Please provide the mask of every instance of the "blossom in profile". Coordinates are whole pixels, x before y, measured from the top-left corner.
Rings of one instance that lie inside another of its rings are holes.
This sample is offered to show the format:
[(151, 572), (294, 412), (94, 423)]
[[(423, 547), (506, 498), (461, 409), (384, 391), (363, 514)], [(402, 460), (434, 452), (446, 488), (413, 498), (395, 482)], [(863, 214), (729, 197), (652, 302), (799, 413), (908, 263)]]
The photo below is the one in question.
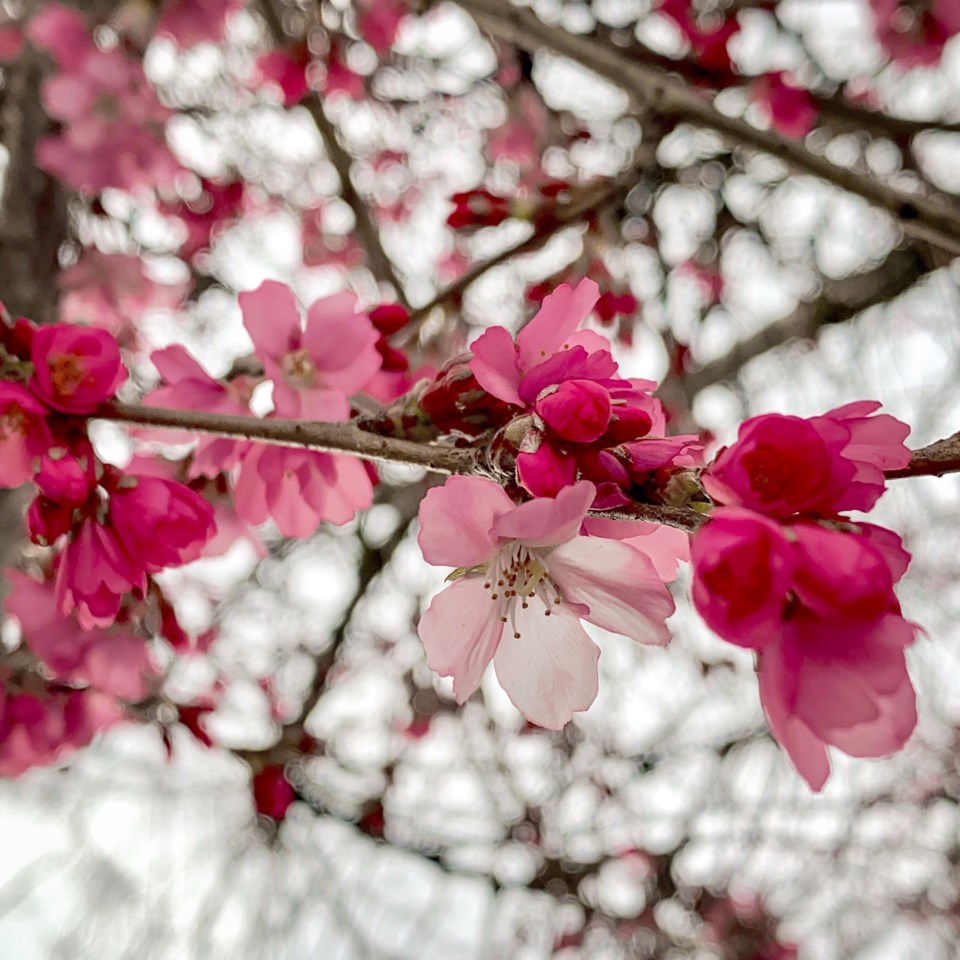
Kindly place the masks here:
[(53, 442), (46, 419), (49, 412), (31, 391), (17, 384), (7, 381), (0, 381), (0, 487), (16, 487), (30, 480), (34, 476), (36, 460), (49, 449)]
[(554, 498), (539, 498), (516, 506), (497, 483), (480, 477), (451, 477), (442, 487), (429, 490), (420, 507), (419, 545), (429, 563), (456, 567), (452, 584), (435, 597), (419, 621), (419, 632), (430, 668), (443, 676), (453, 676), (456, 701), (463, 702), (478, 688), (485, 669), (492, 659), (498, 680), (518, 710), (531, 722), (556, 730), (593, 703), (598, 689), (597, 663), (600, 652), (580, 623), (581, 619), (640, 642), (665, 645), (671, 637), (664, 621), (675, 610), (672, 598), (650, 560), (635, 548), (617, 541), (579, 535), (582, 524), (596, 493), (592, 483), (583, 481), (565, 488)]
[(38, 327), (32, 336), (31, 355), (35, 370), (29, 384), (32, 392), (51, 408), (65, 413), (90, 414), (103, 402), (114, 397), (119, 387), (128, 378), (116, 339), (104, 330), (60, 323)]

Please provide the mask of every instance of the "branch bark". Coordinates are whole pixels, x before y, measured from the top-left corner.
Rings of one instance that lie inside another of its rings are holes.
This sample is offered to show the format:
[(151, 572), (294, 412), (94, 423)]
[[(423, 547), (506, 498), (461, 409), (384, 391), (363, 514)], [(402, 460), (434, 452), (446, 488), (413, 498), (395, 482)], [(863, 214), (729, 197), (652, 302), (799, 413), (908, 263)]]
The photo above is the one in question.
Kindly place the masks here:
[(514, 7), (503, 0), (457, 0), (458, 5), (473, 17), (485, 31), (531, 52), (543, 48), (572, 59), (628, 92), (638, 104), (658, 114), (677, 117), (717, 131), (734, 142), (770, 154), (799, 172), (814, 175), (892, 214), (906, 235), (927, 241), (951, 253), (960, 255), (960, 219), (947, 198), (905, 193), (867, 175), (837, 165), (809, 150), (801, 141), (790, 139), (772, 130), (760, 130), (740, 118), (723, 115), (711, 101), (676, 77), (636, 61), (615, 47), (591, 37), (576, 35), (541, 21), (531, 10)]
[(913, 451), (911, 463), (906, 468), (885, 471), (886, 479), (897, 479), (921, 476), (943, 476), (947, 474), (960, 472), (960, 431), (948, 437), (935, 442), (925, 447)]

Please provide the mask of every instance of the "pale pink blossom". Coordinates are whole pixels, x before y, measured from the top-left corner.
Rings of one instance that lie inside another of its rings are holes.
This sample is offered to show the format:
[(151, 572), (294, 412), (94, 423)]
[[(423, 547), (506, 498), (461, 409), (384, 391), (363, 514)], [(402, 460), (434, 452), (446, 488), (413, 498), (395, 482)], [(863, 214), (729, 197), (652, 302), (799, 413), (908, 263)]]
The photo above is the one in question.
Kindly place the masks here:
[(350, 292), (342, 292), (315, 302), (309, 307), (303, 325), (297, 300), (289, 287), (275, 281), (265, 281), (256, 290), (240, 293), (239, 300), (244, 324), (254, 343), (254, 348), (274, 386), (273, 403), (278, 415), (297, 418), (326, 419), (309, 410), (316, 398), (322, 405), (328, 402), (317, 395), (333, 391), (346, 395), (359, 391), (382, 363), (376, 346), (379, 336), (368, 316), (356, 309), (356, 298)]
[(491, 659), (502, 687), (527, 720), (555, 730), (592, 704), (598, 689), (597, 661), (600, 652), (581, 626), (580, 619), (644, 643), (663, 644), (670, 640), (665, 620), (674, 610), (673, 600), (648, 558), (625, 543), (578, 535), (596, 491), (590, 482), (580, 482), (561, 491), (556, 498), (541, 498), (516, 506), (498, 484), (479, 477), (452, 477), (441, 487), (429, 491), (421, 504), (419, 542), (427, 562), (457, 567), (451, 585), (435, 597), (419, 622), (419, 633), (425, 647), (429, 666), (441, 675), (454, 677), (454, 696), (461, 703), (476, 690)]
[(28, 37), (34, 45), (50, 54), (62, 70), (75, 70), (89, 54), (96, 52), (97, 48), (85, 19), (77, 8), (56, 2), (47, 2), (39, 5), (36, 15), (29, 22), (26, 31)]

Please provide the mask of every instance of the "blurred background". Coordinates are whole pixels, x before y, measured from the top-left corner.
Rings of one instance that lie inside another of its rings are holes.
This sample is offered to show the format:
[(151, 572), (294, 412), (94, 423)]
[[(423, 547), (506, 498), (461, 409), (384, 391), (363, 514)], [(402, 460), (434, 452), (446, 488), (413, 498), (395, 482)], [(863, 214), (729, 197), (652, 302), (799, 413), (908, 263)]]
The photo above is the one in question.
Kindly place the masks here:
[[(240, 367), (251, 352), (236, 295), (270, 277), (292, 285), (303, 303), (347, 287), (368, 303), (405, 300), (414, 317), (404, 332), (410, 383), (437, 370), (491, 323), (516, 328), (554, 285), (588, 276), (600, 282), (606, 306), (591, 322), (612, 339), (623, 372), (660, 381), (673, 432), (703, 431), (715, 450), (745, 417), (768, 410), (807, 416), (865, 397), (912, 425), (912, 448), (960, 429), (960, 272), (937, 242), (916, 238), (861, 197), (626, 92), (592, 68), (619, 56), (710, 98), (722, 116), (743, 117), (866, 179), (941, 198), (953, 217), (960, 184), (960, 47), (939, 4), (854, 0), (677, 0), (537, 0), (523, 14), (587, 44), (573, 60), (513, 16), (507, 0), (420, 5), (311, 0), (218, 4), (223, 37), (191, 44), (152, 30), (161, 3), (83, 3), (99, 46), (138, 56), (168, 115), (162, 130), (177, 172), (157, 187), (78, 189), (38, 178), (28, 147), (49, 125), (38, 90), (48, 63), (28, 52), (3, 66), (4, 203), (0, 225), (0, 300), (37, 319), (84, 319), (109, 307), (134, 368), (134, 394), (157, 383), (149, 351), (183, 342), (215, 376)], [(921, 724), (905, 752), (882, 762), (833, 757), (834, 774), (822, 794), (813, 796), (770, 737), (760, 710), (751, 654), (716, 640), (690, 609), (681, 572), (671, 646), (649, 649), (590, 628), (602, 650), (598, 701), (558, 734), (527, 726), (490, 675), (463, 708), (426, 666), (415, 623), (446, 574), (423, 563), (416, 544), (416, 508), (430, 478), (400, 467), (382, 469), (374, 506), (352, 523), (291, 542), (267, 527), (218, 556), (162, 575), (163, 588), (197, 650), (175, 659), (159, 637), (154, 652), (169, 664), (165, 697), (186, 707), (113, 729), (60, 764), (0, 782), (0, 956), (14, 960), (401, 958), (722, 958), (728, 960), (956, 958), (960, 915), (960, 775), (957, 762), (960, 481), (955, 477), (895, 481), (876, 520), (900, 532), (915, 560), (899, 591), (905, 614), (927, 631), (909, 653)], [(4, 561), (29, 569), (35, 549), (22, 543), (22, 499), (4, 500)], [(98, 424), (98, 449), (122, 463), (133, 447), (119, 427)], [(46, 4), (1, 5), (11, 23)], [(2, 628), (7, 652), (19, 643), (15, 622)], [(294, 801), (271, 780), (270, 768), (286, 775)]]

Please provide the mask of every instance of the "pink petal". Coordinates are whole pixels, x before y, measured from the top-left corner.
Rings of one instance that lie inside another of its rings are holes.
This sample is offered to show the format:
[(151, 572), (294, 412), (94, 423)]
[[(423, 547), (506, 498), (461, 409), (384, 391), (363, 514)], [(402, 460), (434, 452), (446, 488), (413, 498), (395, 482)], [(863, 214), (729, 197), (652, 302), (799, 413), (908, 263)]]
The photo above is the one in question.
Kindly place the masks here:
[(490, 394), (508, 403), (524, 406), (517, 393), (520, 377), (517, 367), (517, 355), (514, 343), (508, 331), (504, 327), (496, 326), (488, 329), (471, 345), (473, 357), (470, 363), (470, 368), (480, 386)]
[(599, 297), (599, 287), (592, 279), (584, 278), (574, 290), (567, 284), (563, 284), (545, 298), (539, 311), (517, 336), (517, 342), (521, 370), (526, 371), (558, 351), (567, 339), (590, 314)]
[(578, 534), (583, 520), (593, 501), (596, 491), (594, 485), (588, 481), (580, 481), (572, 486), (564, 488), (555, 498), (541, 497), (515, 507), (512, 511), (494, 519), (493, 530), (499, 538), (520, 540), (530, 547), (550, 546), (565, 542)]
[(495, 604), (480, 577), (466, 577), (455, 582), (436, 596), (419, 621), (418, 632), (426, 650), (428, 666), (441, 676), (452, 676), (454, 680), (454, 694), (458, 703), (462, 703), (478, 688), (485, 670), (497, 648), (503, 628)]
[(244, 325), (254, 343), (255, 352), (262, 358), (269, 357), (278, 359), (287, 353), (300, 339), (300, 315), (297, 301), (291, 289), (278, 281), (266, 280), (255, 290), (241, 292), (238, 298)]
[(192, 379), (203, 381), (212, 381), (212, 378), (186, 348), (179, 344), (175, 344), (151, 353), (150, 358), (163, 380), (170, 384), (176, 384), (183, 380)]
[(380, 367), (381, 359), (375, 345), (379, 337), (368, 316), (355, 310), (356, 298), (352, 293), (343, 292), (314, 302), (308, 310), (303, 342), (309, 352), (325, 386), (351, 394), (357, 392)]
[(532, 598), (527, 609), (516, 607), (514, 621), (506, 625), (494, 658), (496, 674), (501, 685), (521, 714), (533, 723), (548, 729), (559, 729), (572, 719), (573, 713), (588, 709), (595, 699), (598, 691), (597, 661), (601, 652), (585, 632), (576, 614), (563, 605), (553, 607), (550, 616), (546, 616), (547, 608), (539, 598)]
[(659, 578), (666, 583), (676, 579), (680, 562), (687, 562), (690, 558), (690, 536), (685, 531), (664, 525), (637, 521), (614, 520), (596, 516), (588, 516), (584, 522), (584, 531), (587, 535), (624, 541), (650, 559)]
[(575, 483), (577, 475), (577, 462), (575, 457), (561, 453), (544, 439), (535, 452), (521, 452), (516, 459), (516, 468), (519, 481), (529, 493), (537, 497), (554, 497), (563, 489)]
[(582, 617), (600, 627), (643, 643), (662, 645), (668, 643), (671, 637), (665, 621), (676, 610), (673, 599), (648, 557), (620, 541), (578, 536), (547, 553), (546, 562), (550, 576), (566, 600), (587, 605), (590, 611)]
[(424, 557), (430, 564), (457, 567), (469, 567), (489, 561), (496, 549), (497, 539), (492, 529), (496, 518), (513, 510), (514, 504), (499, 484), (485, 478), (453, 476), (441, 486), (429, 490), (420, 505), (418, 542)]

